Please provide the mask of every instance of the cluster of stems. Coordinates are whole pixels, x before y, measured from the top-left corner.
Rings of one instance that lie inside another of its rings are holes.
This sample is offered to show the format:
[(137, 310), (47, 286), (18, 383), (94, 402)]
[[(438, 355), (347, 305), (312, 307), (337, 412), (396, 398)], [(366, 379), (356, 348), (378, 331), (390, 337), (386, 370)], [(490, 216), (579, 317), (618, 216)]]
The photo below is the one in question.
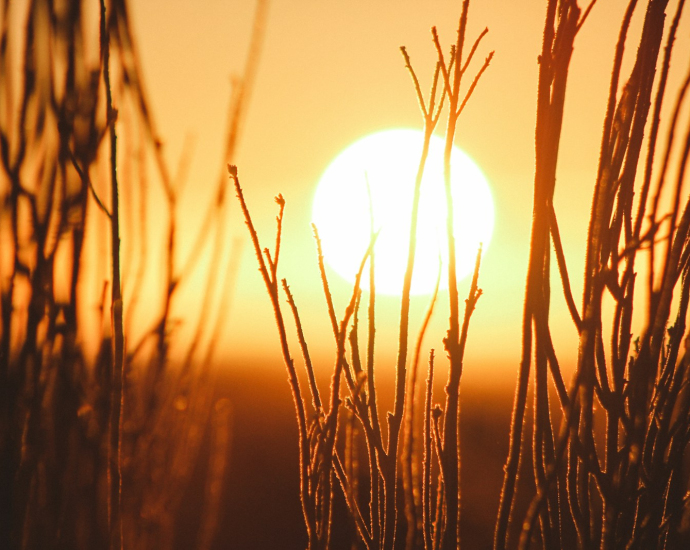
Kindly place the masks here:
[[(685, 349), (687, 308), (690, 297), (690, 202), (683, 203), (683, 187), (690, 148), (690, 134), (677, 138), (690, 78), (685, 78), (667, 118), (662, 110), (676, 35), (685, 1), (678, 0), (669, 23), (666, 16), (669, 0), (628, 1), (615, 51), (588, 230), (582, 303), (579, 309), (573, 296), (553, 202), (570, 64), (576, 37), (596, 3), (592, 0), (583, 11), (576, 0), (548, 0), (538, 75), (533, 218), (522, 324), (522, 350), (494, 541), (495, 550), (539, 544), (544, 548), (679, 548), (688, 538), (682, 527), (688, 508), (686, 449), (690, 440), (690, 357)], [(293, 297), (282, 281), (295, 319), (312, 392), (312, 414), (302, 396), (281, 313), (276, 269), (284, 202), (281, 196), (275, 257), (259, 246), (234, 166), (231, 172), (275, 311), (299, 421), (302, 503), (311, 549), (330, 546), (334, 479), (339, 483), (359, 539), (366, 548), (394, 548), (405, 530), (405, 548), (460, 548), (460, 494), (459, 390), (470, 319), (481, 292), (477, 282), (481, 250), (461, 319), (456, 276), (452, 199), (450, 189), (450, 157), (459, 116), (492, 56), (488, 57), (465, 93), (460, 93), (463, 77), (486, 30), (463, 58), (469, 1), (464, 0), (456, 41), (446, 62), (436, 31), (432, 34), (438, 57), (429, 102), (425, 101), (405, 48), (401, 49), (423, 112), (425, 138), (414, 192), (407, 268), (402, 289), (394, 403), (385, 427), (380, 420), (374, 375), (374, 253), (371, 247), (364, 258), (350, 302), (341, 321), (337, 322), (319, 247), (319, 264), (337, 349), (328, 411), (322, 407)], [(429, 144), (444, 104), (448, 111), (444, 163), (447, 202), (449, 327), (443, 346), (450, 364), (444, 407), (433, 404), (434, 352), (430, 354), (421, 437), (416, 437), (418, 366), (422, 341), (435, 299), (424, 319), (411, 362), (409, 358), (409, 300), (414, 261), (419, 190)], [(566, 386), (551, 335), (550, 314), (552, 248), (567, 305), (579, 339), (575, 373), (570, 387)], [(367, 257), (370, 262), (369, 326), (366, 365), (360, 358), (358, 338), (359, 283)], [(638, 44), (629, 77), (624, 81), (622, 65), (634, 10), (645, 9)], [(515, 507), (517, 494), (530, 486), (517, 482), (528, 450), (535, 484), (527, 507)], [(339, 444), (338, 414), (341, 376), (347, 381), (345, 440)], [(636, 299), (637, 266), (644, 261), (646, 279)], [(603, 430), (595, 428), (595, 409), (602, 410)], [(366, 469), (358, 452), (357, 437), (366, 451)], [(659, 145), (662, 121), (666, 122), (666, 143)], [(531, 441), (527, 439), (526, 419), (532, 417)], [(633, 340), (633, 327), (640, 325), (639, 336)], [(349, 360), (344, 346), (350, 340)]]
[[(407, 548), (455, 548), (460, 542), (460, 477), (459, 390), (470, 319), (481, 293), (477, 283), (482, 249), (478, 253), (464, 315), (461, 320), (457, 284), (450, 159), (459, 117), (493, 55), (489, 55), (466, 90), (461, 92), (463, 78), (486, 30), (476, 40), (466, 58), (463, 54), (470, 0), (464, 0), (455, 43), (446, 62), (435, 28), (431, 32), (438, 55), (429, 101), (425, 101), (407, 51), (401, 47), (406, 67), (411, 75), (424, 120), (424, 139), (414, 185), (407, 263), (401, 296), (393, 407), (382, 423), (376, 389), (374, 362), (375, 312), (374, 247), (376, 236), (372, 230), (370, 246), (363, 258), (344, 316), (337, 318), (325, 270), (318, 231), (314, 226), (319, 267), (335, 342), (336, 352), (328, 405), (322, 402), (295, 301), (285, 279), (279, 282), (277, 273), (285, 201), (281, 195), (276, 198), (279, 208), (274, 251), (261, 247), (240, 184), (236, 166), (228, 167), (252, 240), (261, 273), (272, 303), (297, 417), (299, 441), (300, 494), (310, 550), (330, 548), (331, 540), (334, 490), (339, 485), (359, 541), (369, 550), (397, 548), (403, 539)], [(436, 300), (435, 292), (418, 336), (412, 362), (410, 358), (410, 295), (415, 259), (419, 198), (430, 142), (445, 105), (448, 115), (443, 162), (447, 208), (448, 264), (448, 283), (450, 299), (449, 331), (443, 343), (450, 363), (445, 406), (434, 405), (432, 388), (434, 361), (431, 353), (423, 415), (422, 454), (414, 443), (420, 406), (415, 400), (422, 341)], [(289, 346), (286, 324), (281, 305), (281, 286), (291, 309), (306, 370), (312, 404), (303, 395), (295, 362)], [(366, 359), (361, 358), (358, 331), (358, 315), (361, 299), (360, 282), (368, 260), (370, 281)], [(339, 427), (342, 379), (349, 393), (343, 400), (348, 412), (345, 431)], [(404, 508), (398, 505), (400, 496), (405, 500)], [(360, 455), (366, 455), (364, 468)]]
[[(230, 435), (230, 413), (226, 400), (217, 400), (209, 367), (227, 312), (237, 257), (228, 247), (226, 183), (223, 169), (219, 175), (216, 194), (200, 227), (192, 253), (180, 260), (177, 232), (182, 175), (173, 175), (167, 166), (146, 93), (125, 0), (101, 0), (95, 13), (81, 0), (58, 3), (34, 0), (24, 3), (0, 3), (0, 548), (174, 548), (176, 541), (175, 521), (182, 514), (185, 493), (199, 464), (208, 470), (202, 489), (205, 497), (194, 548), (209, 548), (214, 540)], [(175, 365), (170, 353), (177, 331), (175, 303), (180, 289), (209, 255), (202, 315)], [(246, 70), (231, 101), (225, 158), (232, 159), (257, 64), (268, 2), (259, 2)], [(160, 258), (149, 253), (156, 234), (150, 229), (150, 198), (162, 190), (163, 206), (155, 212), (165, 220)], [(161, 189), (148, 185), (147, 164), (155, 164)], [(151, 291), (151, 273), (162, 272), (163, 283)], [(99, 53), (95, 60), (88, 55), (90, 48)], [(199, 451), (210, 444), (208, 457)]]
[[(678, 144), (676, 135), (690, 77), (685, 77), (668, 121), (666, 144), (658, 144), (672, 51), (685, 0), (678, 1), (669, 25), (666, 20), (667, 0), (630, 1), (624, 15), (615, 52), (587, 237), (582, 304), (579, 310), (572, 295), (553, 201), (569, 67), (576, 37), (594, 2), (583, 13), (575, 0), (549, 0), (539, 70), (533, 222), (523, 318), (522, 356), (515, 396), (509, 450), (495, 534), (495, 550), (541, 544), (543, 548), (681, 548), (688, 540), (680, 525), (689, 500), (683, 489), (685, 450), (690, 440), (690, 405), (686, 321), (690, 283), (688, 279), (690, 202), (682, 203), (682, 189), (690, 145), (690, 133)], [(549, 322), (551, 245), (554, 249), (565, 298), (579, 339), (576, 368), (571, 388), (566, 389), (551, 337)], [(529, 507), (519, 513), (514, 508), (522, 449), (526, 448), (524, 426), (530, 375), (534, 377), (531, 454), (535, 489)], [(622, 84), (623, 57), (635, 8), (646, 10), (629, 79)], [(555, 429), (551, 402), (554, 398), (561, 411), (560, 427)], [(637, 268), (646, 259), (646, 278), (640, 291)], [(604, 430), (595, 428), (595, 409), (602, 410)], [(667, 209), (662, 208), (662, 196), (671, 197)], [(633, 341), (633, 326), (640, 326), (639, 336)]]

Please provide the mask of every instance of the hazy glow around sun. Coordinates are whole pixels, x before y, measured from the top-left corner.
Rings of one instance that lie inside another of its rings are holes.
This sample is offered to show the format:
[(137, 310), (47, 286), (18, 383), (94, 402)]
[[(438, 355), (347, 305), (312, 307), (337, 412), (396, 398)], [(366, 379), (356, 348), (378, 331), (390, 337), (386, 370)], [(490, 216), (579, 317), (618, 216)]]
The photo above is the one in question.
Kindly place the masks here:
[[(401, 292), (407, 259), (411, 209), (415, 178), (421, 154), (423, 135), (419, 130), (393, 129), (372, 134), (357, 141), (341, 152), (331, 163), (320, 179), (313, 202), (312, 220), (319, 231), (327, 264), (348, 281), (354, 282), (357, 271), (370, 242), (370, 203), (373, 208), (373, 231), (380, 231), (375, 248), (375, 283), (377, 292), (396, 295)], [(454, 147), (451, 157), (451, 185), (453, 201), (458, 280), (471, 273), (480, 242), (485, 253), (490, 242), (494, 221), (493, 203), (487, 180), (477, 165), (460, 148)], [(422, 182), (414, 275), (412, 287), (412, 294), (427, 294), (433, 291), (439, 268), (439, 254), (442, 261), (441, 289), (447, 288), (447, 271), (446, 204), (443, 177), (443, 159), (444, 139), (433, 136)], [(367, 269), (362, 278), (362, 289), (369, 290), (369, 279)]]

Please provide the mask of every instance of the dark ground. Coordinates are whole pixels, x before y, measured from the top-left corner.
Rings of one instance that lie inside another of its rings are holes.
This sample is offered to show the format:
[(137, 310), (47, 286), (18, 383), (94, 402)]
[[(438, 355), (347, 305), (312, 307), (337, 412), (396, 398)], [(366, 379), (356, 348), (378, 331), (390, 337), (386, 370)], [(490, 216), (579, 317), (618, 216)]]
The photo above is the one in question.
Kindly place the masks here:
[[(219, 530), (214, 549), (277, 550), (305, 549), (306, 535), (300, 507), (298, 477), (297, 432), (292, 400), (282, 364), (277, 363), (274, 367), (262, 366), (252, 369), (247, 366), (226, 370), (218, 384), (218, 394), (232, 401), (233, 423), (230, 453), (230, 464), (219, 522)], [(468, 382), (461, 388), (462, 450), (462, 535), (465, 548), (476, 549), (490, 548), (508, 443), (507, 437), (513, 396), (512, 383), (501, 379), (501, 385), (477, 387)], [(349, 548), (348, 525), (335, 525), (333, 540), (335, 548)], [(189, 494), (191, 513), (187, 521), (179, 524), (180, 536), (178, 540), (185, 546), (184, 531), (194, 523), (194, 495)], [(443, 397), (442, 381), (436, 389), (436, 401)], [(380, 403), (388, 404), (383, 394)]]

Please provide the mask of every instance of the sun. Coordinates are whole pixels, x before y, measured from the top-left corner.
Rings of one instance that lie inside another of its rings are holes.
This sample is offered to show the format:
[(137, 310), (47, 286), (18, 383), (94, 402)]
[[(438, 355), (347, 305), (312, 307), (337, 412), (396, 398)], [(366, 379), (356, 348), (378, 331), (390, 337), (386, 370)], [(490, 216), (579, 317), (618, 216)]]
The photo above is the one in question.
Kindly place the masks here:
[[(423, 144), (423, 132), (411, 129), (392, 129), (371, 134), (351, 144), (332, 161), (320, 179), (313, 202), (312, 218), (321, 238), (326, 264), (352, 284), (371, 239), (371, 229), (378, 234), (375, 246), (375, 283), (377, 293), (399, 295), (402, 289), (408, 251), (409, 228), (415, 178)], [(432, 293), (441, 268), (441, 289), (447, 288), (447, 262), (448, 250), (446, 228), (447, 213), (443, 173), (444, 139), (434, 136), (431, 141), (421, 188), (415, 262), (411, 291), (414, 295)], [(471, 273), (479, 246), (486, 252), (491, 238), (494, 221), (493, 201), (487, 180), (478, 166), (461, 149), (454, 147), (451, 156), (451, 186), (454, 214), (454, 232), (456, 243), (457, 275), (459, 279)], [(369, 290), (369, 277), (363, 275), (361, 287)]]

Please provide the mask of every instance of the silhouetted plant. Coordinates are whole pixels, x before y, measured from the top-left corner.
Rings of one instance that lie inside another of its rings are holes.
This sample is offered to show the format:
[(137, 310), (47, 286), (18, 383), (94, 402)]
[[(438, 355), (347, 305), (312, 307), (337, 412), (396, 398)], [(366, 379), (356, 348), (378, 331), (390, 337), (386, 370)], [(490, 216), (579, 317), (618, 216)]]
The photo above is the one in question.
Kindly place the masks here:
[[(220, 503), (219, 484), (225, 475), (230, 431), (228, 402), (216, 398), (209, 364), (225, 314), (237, 255), (228, 253), (224, 170), (192, 256), (180, 261), (176, 239), (178, 216), (176, 202), (179, 184), (167, 168), (146, 95), (124, 0), (100, 1), (100, 12), (94, 18), (81, 0), (56, 3), (38, 0), (21, 5), (4, 1), (0, 7), (0, 349), (0, 548), (172, 548), (176, 538), (175, 521), (184, 512), (182, 499), (197, 464), (206, 463), (205, 508), (199, 523), (196, 548), (209, 548), (213, 540)], [(167, 269), (158, 287), (160, 311), (155, 301), (147, 304), (149, 330), (131, 321), (144, 285), (144, 272), (156, 267), (147, 252), (148, 228), (146, 162), (153, 156), (167, 202), (167, 232), (162, 257)], [(177, 330), (173, 301), (204, 253), (212, 255), (204, 300), (206, 307), (180, 365), (172, 363), (167, 349)], [(247, 69), (231, 102), (225, 159), (231, 160), (257, 62), (267, 4), (260, 1)], [(98, 244), (111, 251), (107, 257), (95, 252)], [(89, 289), (103, 287), (102, 297), (89, 295)], [(207, 457), (199, 453), (204, 441), (212, 451)], [(220, 309), (211, 308), (210, 296), (215, 296)], [(90, 49), (100, 54), (94, 58), (86, 54)]]
[[(242, 192), (236, 166), (228, 166), (248, 227), (262, 274), (275, 313), (284, 361), (287, 369), (298, 420), (300, 447), (301, 498), (310, 549), (328, 548), (330, 544), (333, 478), (337, 478), (361, 541), (368, 548), (394, 548), (403, 531), (403, 510), (397, 505), (401, 479), (405, 480), (406, 515), (408, 519), (406, 543), (410, 549), (423, 540), (429, 548), (450, 547), (460, 539), (459, 431), (459, 387), (470, 318), (481, 292), (477, 287), (481, 249), (478, 255), (464, 317), (460, 324), (453, 223), (453, 206), (450, 188), (450, 158), (457, 120), (493, 55), (489, 55), (466, 91), (460, 94), (462, 79), (486, 30), (479, 35), (467, 57), (463, 57), (469, 1), (463, 3), (456, 42), (446, 63), (435, 28), (432, 36), (439, 56), (429, 99), (425, 101), (407, 51), (402, 48), (405, 64), (411, 75), (424, 119), (424, 137), (412, 203), (408, 257), (402, 292), (393, 409), (387, 415), (387, 433), (379, 414), (375, 380), (373, 347), (375, 327), (374, 233), (369, 249), (363, 258), (350, 301), (340, 322), (335, 312), (326, 275), (317, 228), (313, 227), (318, 251), (318, 262), (336, 344), (336, 357), (328, 409), (322, 405), (294, 299), (285, 280), (281, 282), (294, 317), (308, 377), (313, 409), (309, 415), (307, 399), (303, 396), (289, 344), (280, 301), (277, 272), (285, 200), (280, 194), (275, 200), (279, 205), (278, 226), (274, 253), (261, 247)], [(444, 159), (444, 172), (447, 208), (449, 254), (448, 281), (450, 297), (450, 326), (444, 344), (450, 360), (450, 368), (443, 426), (438, 426), (442, 409), (427, 398), (425, 413), (427, 419), (424, 437), (426, 454), (423, 482), (416, 479), (423, 469), (413, 467), (412, 413), (408, 402), (407, 449), (400, 443), (406, 409), (406, 396), (413, 394), (421, 343), (435, 299), (417, 341), (412, 374), (408, 372), (410, 294), (416, 248), (417, 216), (422, 178), (432, 135), (441, 114), (445, 96), (449, 112)], [(342, 455), (351, 456), (353, 439), (347, 438), (343, 450), (337, 445), (341, 380), (344, 376), (349, 393), (345, 404), (360, 424), (367, 451), (369, 495), (365, 498), (353, 488), (358, 484), (355, 471), (344, 467)], [(368, 343), (366, 362), (360, 358), (356, 315), (360, 304), (359, 285), (367, 259), (370, 267)], [(432, 440), (439, 477), (438, 485), (431, 482)], [(423, 504), (413, 488), (422, 486), (425, 497)], [(350, 342), (352, 361), (346, 360), (346, 340)], [(408, 389), (410, 375), (414, 381)]]
[[(621, 87), (622, 60), (636, 0), (629, 1), (616, 49), (589, 226), (582, 310), (578, 310), (571, 288), (553, 202), (569, 67), (577, 35), (594, 5), (592, 1), (583, 12), (575, 0), (548, 0), (538, 81), (533, 222), (522, 326), (522, 352), (511, 423), (509, 448), (494, 540), (495, 549), (541, 544), (545, 548), (679, 548), (690, 543), (688, 530), (687, 449), (690, 438), (690, 400), (686, 324), (689, 290), (690, 203), (682, 207), (682, 191), (690, 145), (690, 134), (676, 146), (679, 118), (690, 79), (686, 77), (670, 117), (663, 154), (656, 151), (673, 45), (685, 1), (679, 0), (670, 26), (666, 25), (667, 0), (648, 0), (635, 61), (627, 82)], [(479, 252), (462, 323), (460, 319), (449, 177), (451, 152), (457, 119), (491, 58), (490, 54), (463, 97), (459, 94), (463, 76), (486, 31), (480, 34), (465, 60), (463, 55), (469, 0), (464, 0), (457, 39), (447, 64), (435, 30), (432, 37), (439, 56), (429, 101), (425, 102), (406, 50), (402, 49), (423, 113), (425, 138), (413, 201), (407, 270), (402, 294), (394, 407), (387, 417), (388, 439), (379, 416), (373, 364), (375, 292), (373, 249), (365, 255), (350, 303), (340, 323), (336, 319), (316, 232), (320, 270), (337, 348), (328, 412), (323, 411), (294, 300), (284, 279), (283, 287), (294, 316), (307, 369), (314, 410), (309, 414), (290, 353), (279, 298), (277, 265), (284, 201), (281, 196), (275, 255), (261, 248), (245, 202), (234, 165), (230, 170), (274, 308), (300, 426), (302, 504), (311, 548), (329, 547), (332, 477), (338, 478), (352, 520), (365, 547), (390, 549), (400, 546), (403, 510), (406, 522), (405, 548), (460, 548), (459, 387), (470, 318), (482, 291), (478, 288)], [(444, 103), (449, 110), (444, 163), (448, 209), (450, 327), (443, 344), (450, 362), (445, 406), (433, 405), (434, 352), (430, 354), (422, 437), (415, 436), (417, 370), (421, 343), (430, 312), (424, 320), (412, 361), (408, 361), (409, 292), (414, 261), (417, 201), (429, 143)], [(565, 300), (579, 336), (576, 372), (569, 391), (562, 375), (549, 328), (551, 244), (561, 278)], [(370, 263), (369, 323), (366, 365), (361, 362), (358, 339), (359, 280), (367, 257)], [(645, 308), (639, 313), (643, 329), (631, 350), (636, 259), (647, 262)], [(535, 490), (528, 509), (514, 509), (520, 467), (526, 450), (531, 451)], [(343, 443), (338, 444), (338, 410), (342, 375), (350, 392), (344, 403), (350, 409)], [(603, 446), (595, 442), (594, 408), (600, 406), (604, 412)], [(355, 418), (367, 452), (368, 468), (363, 468), (356, 447)], [(526, 439), (525, 418), (532, 407), (532, 440)], [(529, 376), (534, 373), (534, 404), (527, 403)], [(369, 495), (363, 495), (358, 476), (368, 473)], [(350, 321), (351, 365), (343, 347)], [(613, 303), (612, 317), (604, 321), (604, 299)], [(555, 397), (561, 409), (559, 429), (551, 405)], [(671, 194), (670, 209), (663, 211), (661, 197), (664, 192)], [(611, 322), (610, 343), (605, 343), (603, 326)], [(667, 36), (663, 58), (659, 60), (663, 36)], [(399, 445), (401, 426), (405, 426), (404, 445)]]
[[(635, 59), (629, 78), (622, 87), (622, 61), (636, 1), (628, 3), (616, 47), (588, 231), (582, 309), (578, 310), (570, 289), (553, 200), (569, 64), (576, 37), (593, 4), (583, 14), (574, 0), (549, 0), (540, 62), (537, 106), (535, 200), (523, 322), (523, 348), (511, 430), (511, 440), (496, 531), (495, 549), (508, 547), (511, 522), (521, 549), (540, 539), (544, 548), (682, 548), (690, 542), (687, 522), (687, 446), (690, 436), (690, 401), (687, 394), (688, 362), (681, 345), (686, 341), (688, 232), (690, 209), (680, 204), (690, 141), (687, 136), (677, 155), (672, 155), (679, 115), (690, 79), (685, 78), (670, 118), (664, 154), (658, 155), (657, 143), (673, 45), (684, 1), (678, 2), (671, 24), (666, 26), (667, 1), (648, 1)], [(554, 247), (565, 298), (579, 336), (576, 372), (570, 390), (566, 392), (549, 326), (551, 243)], [(532, 454), (536, 491), (524, 520), (511, 515), (523, 442), (528, 378), (534, 364), (534, 398)], [(636, 262), (646, 260), (648, 273), (643, 289), (645, 307), (635, 316)], [(561, 427), (555, 431), (549, 406), (549, 371), (562, 412)], [(594, 411), (598, 403), (605, 415), (604, 445), (595, 443)], [(659, 196), (667, 190), (672, 197), (669, 210), (662, 213)], [(641, 321), (640, 334), (631, 350), (633, 319)], [(610, 319), (605, 319), (605, 300), (614, 305)], [(604, 325), (611, 323), (610, 342), (605, 342)], [(665, 33), (667, 42), (662, 60), (659, 55)], [(677, 162), (677, 172), (672, 177), (671, 162)]]

